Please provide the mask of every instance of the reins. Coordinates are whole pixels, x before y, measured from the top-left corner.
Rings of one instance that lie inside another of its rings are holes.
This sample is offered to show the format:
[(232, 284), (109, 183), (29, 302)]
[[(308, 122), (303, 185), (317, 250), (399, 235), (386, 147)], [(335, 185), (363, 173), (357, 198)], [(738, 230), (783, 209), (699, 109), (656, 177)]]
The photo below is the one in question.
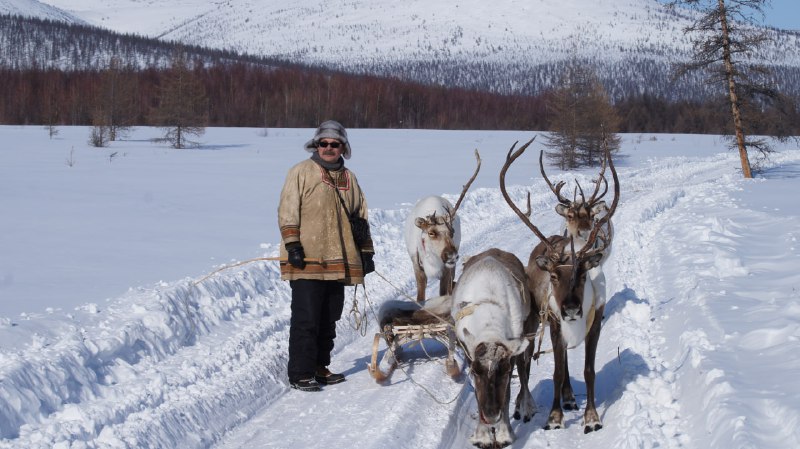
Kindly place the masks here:
[[(279, 261), (286, 262), (287, 260), (286, 258), (282, 258), (277, 256), (271, 257), (263, 257), (250, 259), (233, 264), (226, 265), (206, 275), (202, 278), (198, 280), (193, 282), (194, 287), (195, 286), (214, 275), (224, 270), (259, 261)], [(304, 261), (317, 263), (321, 265), (325, 265), (325, 261), (320, 258), (305, 258)]]

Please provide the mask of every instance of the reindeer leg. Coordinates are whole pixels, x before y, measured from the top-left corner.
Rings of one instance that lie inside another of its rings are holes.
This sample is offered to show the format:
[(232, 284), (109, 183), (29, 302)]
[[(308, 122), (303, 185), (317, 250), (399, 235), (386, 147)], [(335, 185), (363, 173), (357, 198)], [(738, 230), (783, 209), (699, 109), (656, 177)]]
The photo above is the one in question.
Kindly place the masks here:
[(441, 275), (440, 282), (439, 295), (442, 296), (452, 294), (453, 287), (454, 273), (455, 269), (444, 268)]
[(565, 349), (564, 366), (564, 381), (561, 392), (562, 404), (564, 410), (578, 410), (577, 404), (571, 384), (568, 363), (568, 349)]
[(422, 303), (425, 301), (427, 284), (427, 278), (424, 271), (420, 265), (414, 268), (417, 287), (417, 302)]
[(458, 363), (455, 358), (455, 348), (456, 336), (451, 326), (448, 326), (447, 331), (447, 338), (448, 354), (447, 359), (445, 364), (446, 370), (449, 376), (454, 379), (460, 375), (461, 371)]
[[(508, 413), (508, 409), (507, 407), (503, 409), (501, 420), (494, 426), (494, 437), (495, 443), (494, 447), (501, 448), (512, 444), (515, 439), (515, 435), (511, 427)], [(510, 376), (506, 390), (505, 404), (508, 404), (510, 399), (510, 387), (511, 381)]]
[[(532, 355), (535, 348), (535, 341), (531, 342), (523, 353), (518, 355), (516, 360), (517, 366), (517, 371), (520, 382), (520, 390), (517, 397), (515, 406), (514, 419), (518, 420), (522, 418), (524, 422), (529, 422), (531, 418), (536, 412), (536, 407), (529, 389), (529, 379)], [(537, 311), (532, 311), (526, 320), (524, 330), (527, 335), (532, 334), (538, 329), (539, 320)]]
[(586, 408), (584, 416), (584, 433), (588, 433), (592, 431), (596, 431), (602, 428), (602, 422), (596, 410), (595, 403), (595, 357), (601, 329), (601, 323), (604, 310), (604, 306), (601, 305), (595, 312), (595, 318), (586, 339), (585, 346), (585, 364), (584, 375), (587, 387), (587, 399)]
[(565, 343), (562, 337), (559, 323), (551, 320), (550, 327), (550, 334), (553, 347), (555, 369), (553, 374), (554, 396), (550, 414), (545, 428), (546, 430), (563, 428), (563, 411), (561, 407), (561, 394), (565, 380), (566, 364), (566, 350)]
[(529, 378), (532, 354), (534, 350), (534, 345), (530, 344), (523, 354), (518, 355), (516, 359), (517, 371), (520, 383), (520, 389), (515, 404), (514, 419), (523, 419), (523, 422), (529, 422), (531, 418), (536, 412), (536, 407), (529, 389)]

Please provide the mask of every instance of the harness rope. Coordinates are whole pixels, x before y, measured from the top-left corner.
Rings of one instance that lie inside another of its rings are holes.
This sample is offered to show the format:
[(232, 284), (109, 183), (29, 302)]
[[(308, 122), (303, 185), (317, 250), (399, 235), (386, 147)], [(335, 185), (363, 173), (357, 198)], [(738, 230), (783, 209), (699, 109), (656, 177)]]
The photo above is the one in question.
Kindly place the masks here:
[[(224, 266), (206, 275), (202, 278), (194, 282), (193, 281), (193, 285), (197, 285), (215, 274), (225, 270), (243, 265), (254, 262), (261, 261), (287, 261), (288, 259), (275, 256), (273, 257), (263, 257), (250, 259), (236, 263)], [(324, 266), (325, 262), (322, 258), (305, 258), (304, 261), (307, 262), (314, 262)]]

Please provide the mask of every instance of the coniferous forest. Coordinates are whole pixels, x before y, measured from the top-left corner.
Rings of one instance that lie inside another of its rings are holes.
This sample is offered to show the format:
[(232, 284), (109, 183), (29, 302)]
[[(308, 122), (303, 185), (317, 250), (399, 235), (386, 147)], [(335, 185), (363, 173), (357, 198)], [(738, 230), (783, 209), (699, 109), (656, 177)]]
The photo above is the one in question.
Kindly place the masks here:
[[(329, 117), (336, 117), (349, 127), (447, 129), (528, 129), (547, 130), (552, 117), (547, 105), (554, 92), (547, 90), (533, 94), (500, 94), (481, 90), (438, 86), (386, 77), (352, 74), (196, 47), (182, 47), (177, 44), (115, 33), (91, 27), (0, 15), (0, 39), (5, 52), (0, 58), (0, 124), (23, 125), (97, 125), (97, 111), (113, 109), (124, 115), (120, 120), (130, 125), (164, 125), (165, 117), (159, 110), (164, 83), (171, 75), (171, 61), (179, 51), (190, 59), (191, 75), (202, 87), (205, 125), (231, 127), (310, 127)], [(667, 95), (620, 95), (610, 100), (620, 119), (619, 132), (728, 133), (729, 112), (721, 98), (675, 99)], [(750, 132), (755, 134), (800, 135), (800, 117), (795, 100), (778, 107), (764, 107), (755, 113)], [(60, 43), (46, 46), (43, 42)]]

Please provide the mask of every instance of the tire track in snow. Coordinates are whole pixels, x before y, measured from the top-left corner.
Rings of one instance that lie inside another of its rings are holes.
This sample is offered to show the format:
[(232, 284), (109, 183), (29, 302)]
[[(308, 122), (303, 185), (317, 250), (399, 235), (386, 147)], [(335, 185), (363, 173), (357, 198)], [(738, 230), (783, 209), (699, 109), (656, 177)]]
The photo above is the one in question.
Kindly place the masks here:
[(0, 442), (15, 447), (45, 447), (82, 441), (93, 447), (208, 447), (223, 430), (241, 421), (246, 410), (252, 413), (263, 405), (265, 393), (280, 391), (276, 382), (283, 368), (279, 354), (285, 352), (287, 314), (285, 308), (275, 308), (276, 303), (286, 302), (287, 288), (273, 285), (278, 277), (275, 268), (262, 265), (206, 281), (197, 288), (190, 288), (191, 280), (158, 292), (146, 291), (128, 298), (134, 307), (116, 332), (112, 322), (97, 326), (106, 330), (99, 335), (84, 335), (83, 341), (62, 342), (40, 361), (32, 361), (16, 370), (23, 377), (40, 371), (45, 379), (26, 379), (14, 383), (27, 389), (17, 394), (35, 395), (59, 402), (57, 386), (47, 387), (46, 378), (55, 379), (68, 385), (74, 383), (81, 396), (47, 414), (20, 427), (17, 438)]
[[(429, 360), (421, 350), (412, 348), (404, 349), (404, 370), (395, 370), (388, 385), (376, 385), (366, 370), (377, 325), (373, 320), (365, 337), (340, 323), (332, 367), (346, 373), (348, 382), (326, 388), (322, 393), (313, 395), (311, 403), (303, 401), (309, 394), (293, 391), (266, 407), (255, 419), (232, 431), (218, 447), (231, 448), (309, 447), (315, 443), (316, 433), (295, 432), (299, 428), (313, 428), (320, 419), (325, 419), (331, 439), (325, 443), (330, 447), (392, 448), (438, 448), (443, 435), (458, 439), (463, 437), (449, 423), (455, 411), (471, 400), (466, 379), (452, 380), (446, 374), (441, 360)], [(402, 236), (402, 224), (408, 211), (380, 211), (373, 217), (377, 226), (378, 271), (390, 275), (392, 286), (371, 276), (366, 284), (373, 310), (377, 310), (382, 302), (391, 299), (403, 299), (414, 292), (413, 274)], [(515, 222), (516, 218), (506, 206), (497, 189), (479, 189), (468, 195), (461, 207), (463, 238), (462, 248), (469, 253), (469, 248), (484, 249), (486, 236)], [(284, 416), (293, 416), (293, 427), (286, 432), (267, 425), (281, 420)], [(338, 415), (347, 416), (347, 424), (332, 422), (325, 418)], [(525, 189), (517, 188), (515, 192), (518, 200), (524, 200)], [(436, 281), (429, 284), (429, 295), (438, 290)], [(445, 352), (440, 348), (432, 355), (443, 358)], [(367, 412), (358, 408), (363, 404), (371, 404)], [(426, 392), (416, 384), (424, 385), (430, 392)], [(382, 341), (381, 354), (387, 349)], [(490, 209), (484, 207), (487, 203), (495, 205)]]
[[(533, 365), (530, 383), (538, 411), (530, 423), (511, 422), (518, 438), (513, 447), (537, 448), (542, 447), (606, 447), (635, 448), (646, 447), (654, 441), (664, 448), (683, 447), (687, 441), (682, 432), (686, 423), (680, 418), (672, 371), (666, 368), (661, 355), (663, 342), (654, 323), (651, 301), (647, 281), (657, 270), (656, 262), (647, 252), (658, 239), (662, 224), (656, 219), (667, 213), (686, 195), (686, 186), (712, 179), (726, 166), (736, 166), (726, 155), (701, 160), (682, 158), (660, 160), (645, 168), (626, 170), (621, 202), (615, 220), (616, 234), (612, 256), (605, 268), (609, 286), (609, 301), (596, 359), (597, 373), (597, 401), (604, 423), (604, 430), (584, 436), (581, 426), (586, 387), (582, 382), (583, 351), (580, 347), (570, 352), (571, 377), (581, 409), (577, 412), (566, 412), (567, 429), (555, 431), (543, 431), (552, 398), (553, 357), (546, 355)], [(470, 412), (475, 410), (474, 399), (469, 408), (452, 421), (454, 426), (460, 425), (471, 430), (471, 426), (460, 424), (471, 419)], [(508, 232), (533, 236), (523, 224)], [(467, 434), (444, 447), (464, 447)], [(524, 250), (516, 251), (525, 264), (533, 242)], [(542, 348), (551, 347), (546, 331)], [(518, 389), (516, 381), (512, 387), (512, 402)], [(546, 209), (551, 218), (556, 216), (549, 205)], [(545, 228), (552, 222), (545, 219)]]
[[(346, 372), (349, 382), (328, 388), (310, 403), (305, 394), (287, 389), (285, 375), (289, 288), (278, 278), (277, 267), (260, 265), (223, 273), (203, 284), (205, 291), (189, 293), (183, 282), (158, 292), (145, 291), (132, 299), (128, 318), (117, 323), (104, 323), (98, 315), (97, 329), (48, 350), (62, 355), (49, 354), (18, 369), (21, 376), (45, 369), (44, 378), (14, 381), (29, 390), (3, 392), (25, 404), (29, 394), (53, 403), (53, 410), (38, 417), (22, 417), (18, 438), (0, 441), (1, 447), (66, 447), (70, 443), (86, 442), (86, 447), (210, 447), (228, 432), (219, 447), (272, 447), (265, 442), (288, 441), (274, 436), (283, 424), (300, 444), (305, 442), (302, 428), (314, 429), (322, 420), (336, 438), (333, 447), (396, 447), (433, 448), (466, 447), (475, 422), (475, 401), (470, 386), (447, 378), (441, 366), (412, 351), (408, 369), (415, 381), (429, 387), (440, 400), (457, 399), (442, 405), (408, 380), (403, 372), (396, 370), (389, 386), (376, 385), (365, 370), (377, 324), (372, 320), (364, 338), (345, 318), (340, 322), (332, 368)], [(598, 407), (606, 428), (589, 436), (582, 433), (581, 412), (567, 412), (565, 430), (542, 431), (552, 397), (552, 358), (545, 356), (534, 367), (530, 384), (539, 410), (531, 423), (512, 422), (518, 440), (513, 447), (639, 447), (654, 441), (667, 448), (686, 446), (673, 372), (667, 368), (656, 315), (667, 298), (659, 289), (658, 255), (651, 252), (668, 222), (664, 217), (697, 186), (736, 165), (733, 157), (723, 155), (705, 159), (685, 158), (659, 159), (648, 167), (626, 170), (613, 255), (606, 266), (610, 297), (598, 351)], [(526, 263), (535, 238), (508, 208), (497, 189), (479, 189), (468, 194), (460, 212), (464, 229), (463, 254), (471, 254), (494, 246), (514, 252)], [(402, 225), (407, 209), (375, 212), (379, 268), (404, 292), (413, 291), (413, 275), (402, 241)], [(531, 189), (535, 221), (544, 232), (558, 233), (560, 218), (553, 213), (554, 198), (542, 182), (531, 187), (509, 186), (519, 205)], [(372, 277), (366, 285), (370, 304), (376, 310), (384, 300), (402, 298), (404, 293)], [(581, 374), (582, 350), (571, 351), (572, 381), (581, 406), (586, 398)], [(66, 392), (44, 384), (46, 377), (81, 384)], [(352, 300), (348, 288), (345, 315)], [(315, 438), (316, 432), (305, 432), (305, 438)], [(10, 372), (4, 362), (3, 375)]]

